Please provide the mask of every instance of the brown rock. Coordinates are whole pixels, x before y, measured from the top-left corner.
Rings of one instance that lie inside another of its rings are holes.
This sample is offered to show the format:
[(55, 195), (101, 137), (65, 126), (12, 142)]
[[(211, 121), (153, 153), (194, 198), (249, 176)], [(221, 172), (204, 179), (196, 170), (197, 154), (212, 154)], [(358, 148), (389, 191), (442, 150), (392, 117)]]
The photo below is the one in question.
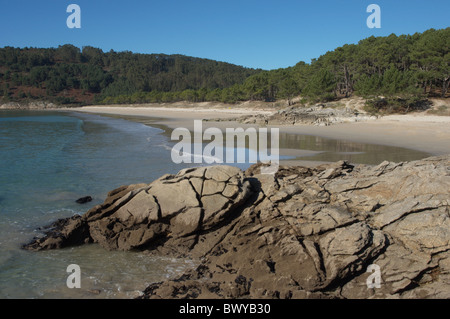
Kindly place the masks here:
[[(237, 208), (245, 203), (251, 193), (250, 184), (244, 181), (243, 172), (234, 167), (216, 166), (216, 167), (185, 169), (174, 175), (166, 175), (150, 184), (143, 184), (124, 186), (110, 192), (104, 203), (91, 209), (83, 216), (59, 222), (57, 231), (48, 232), (45, 237), (35, 240), (24, 248), (35, 250), (59, 248), (89, 241), (97, 243), (109, 250), (156, 249), (169, 250), (183, 254), (192, 249), (197, 240), (198, 230), (207, 231), (219, 226), (222, 221), (234, 214)], [(164, 243), (165, 247), (159, 247), (159, 243)], [(222, 195), (224, 191), (227, 196)]]
[[(111, 192), (103, 204), (93, 208), (83, 216), (60, 221), (43, 237), (28, 245), (28, 249), (49, 249), (87, 242), (97, 242), (107, 249), (138, 249), (177, 256), (202, 257), (197, 268), (185, 272), (182, 276), (150, 285), (144, 293), (143, 298), (450, 298), (448, 287), (450, 276), (450, 156), (442, 156), (406, 163), (382, 163), (375, 167), (366, 165), (352, 166), (343, 161), (311, 168), (281, 166), (275, 175), (260, 175), (261, 165), (256, 165), (243, 172), (234, 167), (222, 166), (185, 169), (174, 175), (166, 175), (150, 184), (123, 187)], [(381, 288), (369, 288), (366, 282), (370, 274), (366, 271), (371, 264), (378, 265), (381, 273)]]

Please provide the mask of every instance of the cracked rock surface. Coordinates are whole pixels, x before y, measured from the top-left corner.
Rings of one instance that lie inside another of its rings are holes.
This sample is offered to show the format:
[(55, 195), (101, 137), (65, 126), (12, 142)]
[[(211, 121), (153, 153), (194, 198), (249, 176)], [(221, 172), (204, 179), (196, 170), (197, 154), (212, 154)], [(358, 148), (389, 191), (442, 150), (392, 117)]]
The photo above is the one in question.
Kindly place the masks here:
[[(96, 242), (108, 249), (139, 249), (158, 254), (200, 258), (200, 265), (179, 277), (150, 285), (141, 298), (450, 298), (450, 156), (442, 156), (406, 163), (383, 163), (375, 167), (366, 165), (352, 166), (343, 161), (311, 168), (281, 166), (275, 175), (260, 175), (260, 165), (254, 165), (244, 172), (236, 168), (225, 166), (206, 167), (182, 170), (176, 175), (166, 175), (150, 184), (125, 186), (111, 192), (104, 203), (91, 209), (85, 215), (58, 221), (43, 238), (37, 239), (24, 247), (31, 250), (50, 249), (92, 242)], [(372, 274), (366, 271), (371, 264), (380, 266), (381, 288), (368, 288), (367, 280)]]
[(109, 250), (157, 250), (168, 253), (175, 253), (181, 256), (192, 250), (197, 244), (202, 233), (207, 233), (227, 219), (233, 218), (238, 209), (247, 199), (251, 194), (251, 187), (249, 182), (244, 180), (243, 172), (238, 168), (227, 166), (217, 166), (188, 169), (184, 169), (176, 175), (166, 175), (151, 183), (126, 186), (111, 191), (103, 204), (94, 207), (82, 216), (77, 216), (56, 222), (47, 233), (45, 237), (36, 239), (23, 247), (30, 250), (38, 250), (58, 248), (85, 243), (98, 243), (103, 247)]

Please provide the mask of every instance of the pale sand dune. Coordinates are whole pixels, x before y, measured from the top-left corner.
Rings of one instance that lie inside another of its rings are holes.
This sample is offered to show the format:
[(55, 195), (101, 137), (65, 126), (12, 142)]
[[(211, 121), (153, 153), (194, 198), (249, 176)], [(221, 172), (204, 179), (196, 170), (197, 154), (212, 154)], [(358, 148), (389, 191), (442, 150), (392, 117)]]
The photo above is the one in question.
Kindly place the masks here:
[[(374, 120), (363, 122), (338, 124), (324, 127), (305, 125), (276, 126), (283, 132), (295, 134), (302, 134), (318, 136), (326, 138), (341, 139), (357, 142), (401, 147), (418, 150), (436, 155), (450, 154), (450, 117), (445, 116), (411, 115), (391, 115)], [(249, 107), (245, 108), (221, 107), (210, 108), (200, 107), (170, 107), (91, 106), (74, 109), (80, 112), (126, 116), (157, 118), (157, 123), (173, 128), (180, 127), (193, 128), (193, 120), (198, 119), (231, 118), (241, 115), (261, 113), (269, 114), (275, 110)], [(204, 128), (213, 126), (221, 128), (241, 126), (245, 127), (246, 125), (234, 122), (203, 122)]]

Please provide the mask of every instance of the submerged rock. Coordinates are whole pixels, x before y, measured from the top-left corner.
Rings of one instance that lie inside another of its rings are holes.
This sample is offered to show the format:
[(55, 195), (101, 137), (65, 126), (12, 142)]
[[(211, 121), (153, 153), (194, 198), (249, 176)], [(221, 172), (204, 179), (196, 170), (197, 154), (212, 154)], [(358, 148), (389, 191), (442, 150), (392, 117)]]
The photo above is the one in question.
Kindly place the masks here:
[(76, 200), (76, 203), (80, 204), (84, 204), (92, 201), (92, 197), (90, 196), (85, 196), (87, 197), (83, 197)]
[[(174, 175), (166, 175), (150, 184), (125, 186), (110, 193), (104, 203), (93, 208), (84, 215), (60, 221), (43, 237), (24, 247), (32, 250), (49, 249), (95, 241), (107, 249), (131, 250), (136, 249), (145, 250), (155, 254), (201, 257), (200, 266), (185, 273), (180, 277), (149, 285), (141, 298), (449, 298), (450, 264), (450, 156), (442, 156), (406, 163), (383, 163), (375, 167), (366, 165), (352, 166), (343, 161), (314, 168), (294, 167), (281, 167), (275, 175), (260, 175), (260, 165), (251, 166), (245, 173), (234, 167), (222, 166), (185, 169)], [(370, 275), (367, 271), (371, 264), (379, 266), (381, 277), (381, 288), (368, 288), (367, 281)]]

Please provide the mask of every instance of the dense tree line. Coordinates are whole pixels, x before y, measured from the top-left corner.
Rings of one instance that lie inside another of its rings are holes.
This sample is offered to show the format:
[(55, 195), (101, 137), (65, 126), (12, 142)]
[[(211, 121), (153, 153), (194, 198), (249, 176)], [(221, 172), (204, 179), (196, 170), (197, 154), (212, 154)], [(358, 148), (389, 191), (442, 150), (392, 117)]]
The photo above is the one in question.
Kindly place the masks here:
[[(71, 45), (65, 45), (55, 49), (22, 49), (7, 47), (0, 50), (0, 92), (7, 99), (15, 87), (35, 87), (45, 91), (45, 96), (57, 96), (69, 90), (78, 90), (93, 97), (97, 103), (133, 103), (187, 101), (217, 101), (229, 103), (248, 100), (271, 101), (286, 99), (290, 101), (297, 96), (313, 101), (324, 101), (356, 95), (374, 99), (373, 108), (380, 108), (386, 103), (375, 100), (381, 96), (397, 102), (408, 101), (408, 107), (418, 105), (418, 99), (432, 95), (444, 97), (449, 94), (450, 74), (450, 28), (441, 30), (430, 30), (412, 35), (392, 35), (385, 37), (371, 37), (354, 44), (345, 45), (323, 55), (309, 63), (301, 62), (292, 67), (269, 71), (255, 70), (220, 62), (177, 55), (149, 54), (137, 54), (129, 52), (107, 52), (91, 47), (85, 47), (81, 50)], [(23, 91), (18, 98), (29, 98), (30, 94)]]
[(269, 101), (279, 99), (290, 99), (294, 96), (301, 95), (312, 100), (330, 100), (342, 97), (348, 97), (354, 94), (367, 97), (383, 96), (387, 97), (402, 96), (413, 96), (433, 94), (445, 97), (448, 93), (450, 81), (450, 28), (442, 30), (435, 30), (431, 29), (421, 34), (397, 36), (393, 34), (387, 37), (372, 37), (362, 40), (357, 44), (345, 45), (323, 55), (309, 64), (301, 62), (291, 68), (262, 72), (249, 77), (239, 88), (235, 89), (238, 99), (252, 99)]
[(149, 54), (137, 54), (129, 52), (116, 52), (112, 51), (105, 53), (101, 49), (90, 47), (85, 47), (81, 50), (73, 45), (64, 45), (57, 48), (42, 49), (32, 48), (18, 48), (6, 47), (0, 49), (0, 88), (4, 98), (16, 98), (33, 97), (31, 92), (40, 92), (35, 98), (46, 98), (73, 95), (75, 99), (86, 94), (98, 101), (110, 97), (157, 92), (169, 93), (190, 90), (205, 90), (223, 89), (238, 83), (242, 83), (250, 76), (259, 71), (222, 62), (179, 55)]
[[(160, 92), (125, 94), (104, 99), (104, 103), (130, 103), (179, 101), (183, 100), (194, 101), (217, 101), (229, 103), (251, 100), (272, 101), (283, 99), (291, 100), (298, 95), (310, 101), (325, 101), (356, 95), (372, 99), (370, 107), (381, 109), (389, 107), (398, 110), (403, 106), (408, 110), (420, 108), (423, 104), (420, 100), (431, 95), (443, 97), (448, 96), (450, 80), (450, 28), (442, 30), (431, 29), (423, 33), (397, 36), (393, 34), (387, 37), (372, 37), (362, 40), (357, 44), (345, 45), (323, 55), (309, 64), (301, 62), (292, 67), (269, 71), (262, 71), (250, 76), (241, 84), (236, 84), (223, 89), (214, 89), (190, 90), (166, 93)], [(386, 98), (381, 102), (376, 99), (381, 96)], [(391, 100), (391, 106), (384, 103)]]

